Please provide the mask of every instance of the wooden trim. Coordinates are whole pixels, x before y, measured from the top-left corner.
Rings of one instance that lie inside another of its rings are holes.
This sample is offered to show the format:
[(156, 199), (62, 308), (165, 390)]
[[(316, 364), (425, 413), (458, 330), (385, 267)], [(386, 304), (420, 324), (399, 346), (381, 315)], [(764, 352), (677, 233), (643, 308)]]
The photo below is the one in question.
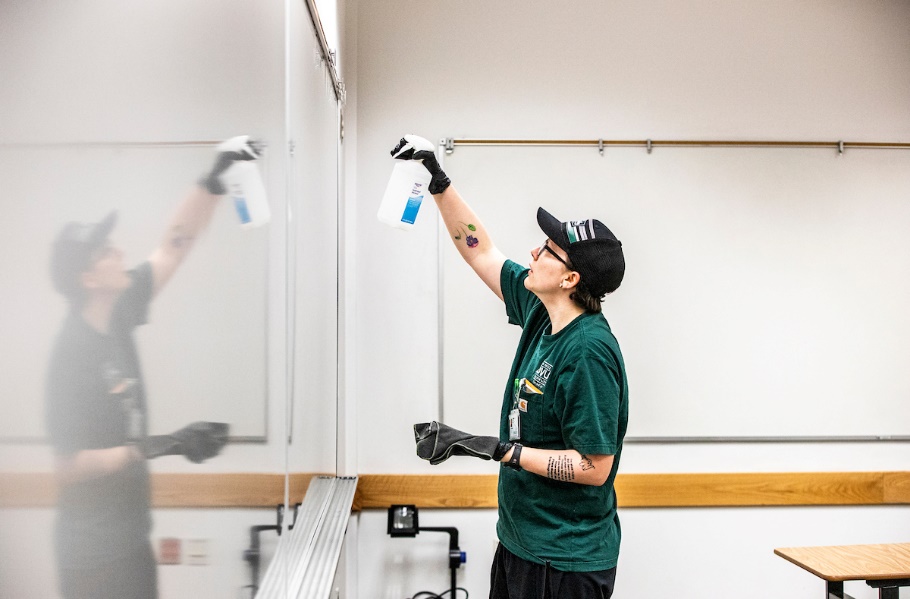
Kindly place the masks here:
[(910, 472), (886, 472), (884, 475), (884, 503), (889, 504), (910, 504)]
[(420, 508), (494, 508), (498, 507), (497, 494), (498, 475), (459, 475), (451, 476), (429, 475), (360, 475), (354, 501), (353, 509), (387, 508), (390, 504), (413, 504)]
[[(284, 503), (284, 475), (267, 473), (232, 473), (228, 474), (152, 474), (152, 501), (155, 508), (200, 507), (259, 507), (274, 506)], [(319, 475), (312, 473), (292, 474), (289, 481), (289, 501), (293, 503), (303, 497), (311, 479)]]
[(861, 473), (740, 473), (718, 474), (631, 474), (618, 478), (616, 487), (620, 507), (684, 507), (707, 506), (838, 505), (875, 505), (883, 503), (883, 473)]
[(46, 473), (0, 473), (0, 508), (39, 507), (53, 507), (56, 503), (57, 488), (53, 475)]
[[(284, 502), (285, 475), (280, 473), (235, 473), (213, 474), (158, 473), (151, 476), (152, 505), (156, 508), (244, 508), (273, 507)], [(19, 508), (52, 507), (56, 504), (57, 487), (52, 473), (0, 473), (0, 508)], [(310, 480), (320, 474), (310, 473), (291, 474), (289, 485), (289, 496), (292, 502), (304, 495)]]
[[(615, 482), (620, 507), (658, 507), (910, 504), (910, 472), (794, 473), (646, 474), (620, 474)], [(497, 475), (419, 475), (367, 474), (359, 477), (353, 510), (383, 509), (394, 503), (413, 504), (425, 508), (496, 508)], [(213, 474), (158, 473), (152, 475), (152, 505), (157, 508), (251, 508), (272, 507), (284, 502), (284, 475), (280, 473), (235, 473)], [(28, 508), (53, 507), (56, 502), (56, 487), (52, 473), (0, 473), (0, 508)], [(296, 473), (291, 476), (289, 494), (292, 502), (302, 498), (314, 473)]]
[[(885, 503), (883, 489), (884, 473), (859, 472), (855, 473), (737, 473), (715, 474), (621, 474), (617, 476), (616, 486), (619, 507), (769, 506), (794, 505), (877, 505)], [(354, 509), (382, 508), (394, 503), (414, 504), (419, 507), (434, 508), (446, 507), (487, 508), (496, 507), (496, 476), (455, 476), (361, 475)], [(898, 502), (896, 495), (890, 503), (910, 503), (910, 498)], [(905, 481), (910, 485), (910, 473), (892, 473), (906, 475)]]

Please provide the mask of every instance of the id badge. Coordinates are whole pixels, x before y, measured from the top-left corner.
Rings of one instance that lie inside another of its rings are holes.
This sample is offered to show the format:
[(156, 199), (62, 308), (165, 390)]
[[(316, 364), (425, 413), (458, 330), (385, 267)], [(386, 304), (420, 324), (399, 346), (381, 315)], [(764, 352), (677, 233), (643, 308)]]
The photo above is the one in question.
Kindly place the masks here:
[(123, 410), (127, 440), (134, 441), (144, 438), (144, 418), (139, 403), (136, 379), (123, 379), (110, 393), (119, 399), (122, 412)]
[(512, 409), (509, 414), (509, 441), (515, 441), (520, 439), (520, 411), (517, 409)]

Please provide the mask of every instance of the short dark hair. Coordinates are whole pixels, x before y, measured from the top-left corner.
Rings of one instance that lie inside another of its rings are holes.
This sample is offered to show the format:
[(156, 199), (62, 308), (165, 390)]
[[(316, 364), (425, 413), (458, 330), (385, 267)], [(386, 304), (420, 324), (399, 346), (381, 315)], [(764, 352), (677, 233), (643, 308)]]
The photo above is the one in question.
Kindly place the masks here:
[(96, 252), (105, 245), (108, 236), (116, 223), (117, 213), (112, 211), (99, 223), (87, 224), (70, 222), (59, 232), (53, 244), (50, 268), (51, 278), (55, 288), (78, 308), (84, 304), (87, 295), (81, 281), (81, 274), (90, 268)]
[[(598, 314), (602, 312), (602, 306), (603, 296), (594, 296), (587, 287), (583, 279), (581, 279), (569, 297), (578, 306), (584, 309), (586, 313)], [(572, 264), (571, 260), (567, 260), (566, 267), (573, 271), (578, 272)]]
[(595, 296), (588, 290), (583, 281), (581, 281), (570, 295), (570, 299), (574, 301), (576, 305), (582, 308), (588, 313), (597, 314), (602, 312), (602, 306), (603, 296), (599, 297)]

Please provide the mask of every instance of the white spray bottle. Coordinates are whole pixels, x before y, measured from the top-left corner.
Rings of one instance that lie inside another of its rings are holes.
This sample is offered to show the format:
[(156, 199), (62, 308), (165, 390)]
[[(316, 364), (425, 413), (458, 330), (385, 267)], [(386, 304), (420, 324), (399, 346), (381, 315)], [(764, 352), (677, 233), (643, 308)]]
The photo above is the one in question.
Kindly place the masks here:
[[(227, 189), (227, 193), (231, 198), (242, 226), (247, 229), (264, 225), (270, 221), (271, 214), (263, 182), (255, 160), (237, 160), (222, 174), (222, 179)], [(218, 146), (219, 151), (230, 150), (235, 140), (231, 139)]]
[[(421, 161), (396, 159), (392, 174), (382, 199), (377, 216), (379, 221), (390, 226), (404, 230), (408, 230), (413, 227), (422, 202), (430, 195), (428, 189), (431, 179), (431, 175), (423, 165)], [(431, 142), (417, 136), (407, 135), (406, 139), (412, 144), (415, 150), (436, 151)]]

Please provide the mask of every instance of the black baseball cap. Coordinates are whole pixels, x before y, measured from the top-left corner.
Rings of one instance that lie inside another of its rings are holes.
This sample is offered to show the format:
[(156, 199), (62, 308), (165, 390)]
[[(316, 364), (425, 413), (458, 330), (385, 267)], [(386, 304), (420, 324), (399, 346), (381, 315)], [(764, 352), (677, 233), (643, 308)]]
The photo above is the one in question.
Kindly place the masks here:
[(112, 211), (101, 221), (90, 224), (71, 222), (64, 226), (53, 243), (50, 271), (54, 287), (62, 294), (72, 300), (82, 298), (82, 287), (80, 281), (80, 275), (90, 268), (93, 255), (97, 250), (105, 246), (107, 239), (117, 220), (117, 211)]
[(614, 291), (619, 287), (624, 275), (625, 265), (621, 242), (615, 236), (603, 223), (595, 219), (561, 222), (541, 207), (537, 213), (537, 221), (540, 227), (552, 241), (566, 252), (573, 267), (581, 276), (581, 282), (592, 295), (599, 298)]

